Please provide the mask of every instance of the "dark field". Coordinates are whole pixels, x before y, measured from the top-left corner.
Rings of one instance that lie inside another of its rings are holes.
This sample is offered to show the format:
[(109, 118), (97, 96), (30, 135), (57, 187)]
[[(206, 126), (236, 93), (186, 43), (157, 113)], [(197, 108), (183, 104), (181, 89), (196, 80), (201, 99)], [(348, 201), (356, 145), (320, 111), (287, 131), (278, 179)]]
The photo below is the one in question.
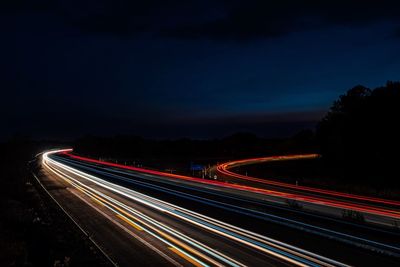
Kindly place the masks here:
[(356, 174), (352, 177), (348, 177), (351, 172), (342, 168), (329, 165), (321, 159), (308, 159), (304, 160), (280, 161), (236, 167), (230, 170), (238, 173), (255, 177), (281, 181), (294, 184), (298, 182), (299, 185), (312, 186), (316, 187), (336, 190), (351, 193), (355, 193), (395, 199), (400, 199), (400, 187), (392, 186), (380, 182), (379, 177), (374, 180), (366, 182), (361, 180), (363, 179)]

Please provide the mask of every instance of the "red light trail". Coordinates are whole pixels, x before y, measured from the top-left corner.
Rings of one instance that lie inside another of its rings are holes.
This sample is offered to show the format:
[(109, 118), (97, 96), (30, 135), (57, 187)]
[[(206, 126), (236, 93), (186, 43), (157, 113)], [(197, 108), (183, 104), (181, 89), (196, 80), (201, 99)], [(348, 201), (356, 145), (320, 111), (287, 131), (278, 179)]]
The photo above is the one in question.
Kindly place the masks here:
[[(386, 208), (376, 207), (362, 203), (350, 203), (343, 201), (326, 198), (322, 196), (310, 196), (299, 194), (289, 193), (273, 190), (264, 189), (251, 186), (234, 184), (226, 182), (207, 180), (200, 178), (168, 173), (130, 166), (123, 165), (94, 159), (75, 155), (70, 153), (72, 149), (59, 153), (74, 159), (101, 165), (134, 171), (158, 176), (184, 180), (198, 183), (207, 184), (229, 188), (277, 197), (315, 204), (362, 212), (400, 219), (400, 211), (390, 209)], [(354, 198), (348, 197), (349, 199), (356, 200), (364, 200), (362, 196), (353, 195), (327, 190), (320, 190), (331, 192), (328, 195), (343, 197), (343, 195), (355, 196)], [(400, 206), (399, 202), (381, 199), (378, 199), (380, 203), (396, 203)], [(219, 167), (226, 164), (231, 166), (231, 162), (229, 163), (225, 163), (218, 166)], [(283, 157), (270, 157), (276, 160)], [(314, 192), (320, 193), (318, 188)], [(374, 198), (364, 197), (369, 200)], [(250, 176), (250, 179), (259, 179), (251, 177)], [(225, 171), (230, 174), (230, 171)], [(241, 175), (233, 173), (235, 175)], [(249, 178), (249, 177), (245, 176), (245, 178)], [(286, 185), (288, 184), (282, 183), (282, 184)], [(312, 192), (314, 191), (310, 190), (308, 191)]]
[(233, 161), (221, 164), (217, 166), (217, 171), (225, 175), (240, 179), (256, 182), (264, 184), (277, 186), (285, 188), (293, 189), (299, 191), (304, 191), (345, 198), (366, 201), (373, 203), (379, 203), (397, 206), (400, 206), (400, 202), (398, 201), (384, 199), (364, 196), (340, 192), (335, 191), (316, 188), (304, 186), (295, 185), (282, 182), (242, 175), (228, 170), (238, 166), (274, 161), (279, 160), (286, 160), (309, 159), (316, 158), (320, 155), (316, 154), (307, 154), (305, 155), (300, 155), (276, 156), (257, 158), (248, 159)]

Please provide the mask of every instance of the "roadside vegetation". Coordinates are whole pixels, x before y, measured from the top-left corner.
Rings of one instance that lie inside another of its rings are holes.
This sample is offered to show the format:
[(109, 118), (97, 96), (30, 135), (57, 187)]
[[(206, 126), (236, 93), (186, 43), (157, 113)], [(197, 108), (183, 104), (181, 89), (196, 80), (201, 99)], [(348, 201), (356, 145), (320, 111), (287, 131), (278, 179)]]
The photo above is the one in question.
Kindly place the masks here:
[(133, 136), (120, 136), (110, 137), (88, 136), (77, 140), (74, 144), (74, 151), (79, 154), (124, 164), (158, 169), (169, 172), (175, 172), (200, 176), (201, 173), (191, 172), (190, 167), (193, 163), (207, 166), (235, 159), (263, 156), (302, 153), (320, 153), (323, 157), (313, 160), (309, 160), (267, 163), (262, 166), (251, 165), (238, 168), (238, 172), (259, 177), (277, 179), (289, 182), (332, 189), (352, 193), (364, 194), (390, 198), (398, 198), (400, 186), (399, 171), (397, 166), (398, 154), (400, 150), (400, 130), (397, 121), (400, 110), (400, 82), (389, 82), (384, 86), (372, 89), (357, 85), (339, 97), (314, 129), (305, 129), (292, 137), (283, 139), (267, 139), (248, 133), (239, 133), (224, 138), (209, 140), (180, 139), (176, 140), (154, 140)]
[(331, 168), (338, 169), (337, 182), (350, 182), (362, 184), (379, 185), (387, 188), (400, 187), (398, 162), (399, 158), (400, 138), (399, 116), (400, 112), (400, 82), (389, 82), (384, 86), (372, 89), (361, 86), (356, 86), (340, 97), (333, 105), (330, 110), (317, 126), (316, 137), (324, 163)]
[[(193, 140), (189, 139), (169, 140), (152, 140), (134, 136), (97, 137), (89, 136), (76, 140), (73, 144), (75, 153), (82, 155), (129, 165), (152, 168), (170, 172), (197, 175), (190, 167), (196, 164), (206, 167), (221, 162), (243, 158), (300, 153), (321, 153), (321, 159), (270, 163), (241, 167), (235, 170), (253, 176), (279, 179), (287, 182), (328, 188), (353, 193), (358, 193), (390, 198), (399, 198), (400, 180), (398, 163), (400, 147), (400, 129), (398, 123), (398, 117), (400, 113), (400, 82), (389, 82), (384, 86), (372, 89), (357, 85), (334, 102), (326, 116), (318, 123), (316, 130), (306, 129), (291, 138), (281, 139), (267, 139), (248, 133), (239, 133), (224, 138), (209, 140)], [(5, 143), (0, 143), (0, 203), (1, 207), (0, 228), (0, 266), (77, 266), (82, 263), (86, 266), (105, 264), (99, 257), (92, 257), (95, 253), (59, 212), (36, 186), (29, 171), (28, 164), (35, 154), (48, 148), (60, 146), (58, 142), (34, 142), (24, 138), (14, 138)], [(362, 216), (354, 211), (343, 211), (343, 219), (363, 221)], [(296, 202), (288, 202), (287, 205), (299, 209), (303, 208)]]
[(346, 220), (360, 222), (364, 222), (365, 220), (363, 213), (357, 211), (351, 210), (343, 210), (342, 213), (342, 218)]
[(300, 210), (303, 209), (303, 205), (298, 202), (298, 201), (291, 199), (286, 199), (286, 201), (285, 201), (288, 206), (294, 209)]
[(74, 153), (107, 161), (117, 162), (123, 164), (152, 168), (169, 172), (177, 172), (185, 174), (193, 174), (190, 169), (191, 165), (195, 164), (199, 164), (205, 167), (234, 159), (259, 156), (294, 153), (311, 152), (316, 151), (315, 142), (311, 139), (313, 135), (312, 131), (307, 130), (300, 133), (292, 138), (270, 139), (259, 137), (251, 133), (237, 133), (223, 138), (206, 140), (195, 140), (186, 138), (174, 140), (153, 140), (135, 136), (118, 136), (110, 137), (88, 136), (78, 139), (74, 144)]
[(279, 162), (273, 162), (237, 167), (232, 170), (236, 172), (262, 178), (277, 180), (295, 184), (313, 186), (341, 191), (396, 199), (400, 199), (400, 173), (398, 165), (400, 146), (400, 129), (397, 122), (400, 111), (400, 82), (388, 82), (385, 86), (372, 89), (361, 86), (354, 87), (335, 101), (329, 111), (317, 125), (315, 133), (308, 132), (309, 138), (315, 144), (316, 152), (320, 153), (321, 157), (317, 159)]

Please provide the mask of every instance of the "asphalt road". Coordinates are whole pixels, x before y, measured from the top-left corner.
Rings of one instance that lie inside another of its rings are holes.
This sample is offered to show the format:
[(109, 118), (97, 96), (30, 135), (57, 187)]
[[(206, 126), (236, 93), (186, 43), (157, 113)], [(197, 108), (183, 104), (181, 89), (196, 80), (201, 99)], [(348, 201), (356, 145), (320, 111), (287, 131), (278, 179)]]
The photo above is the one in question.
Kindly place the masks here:
[(225, 179), (250, 185), (260, 187), (266, 187), (270, 189), (277, 189), (281, 192), (285, 192), (299, 194), (303, 196), (311, 196), (340, 201), (345, 203), (354, 204), (354, 207), (363, 207), (367, 213), (369, 208), (371, 209), (371, 214), (379, 210), (387, 211), (389, 216), (400, 218), (400, 201), (379, 198), (375, 197), (352, 194), (325, 189), (318, 188), (287, 183), (268, 179), (263, 179), (235, 173), (232, 169), (243, 166), (257, 164), (279, 161), (283, 161), (309, 159), (313, 159), (320, 156), (317, 154), (301, 154), (299, 155), (275, 156), (239, 160), (223, 163), (216, 166), (215, 165), (216, 173), (222, 174)]
[[(263, 201), (259, 194), (230, 188), (224, 188), (209, 184), (202, 184), (112, 167), (71, 159), (64, 155), (52, 155), (46, 162), (42, 172), (41, 179), (44, 185), (80, 225), (92, 234), (92, 238), (121, 266), (130, 266), (133, 261), (139, 265), (231, 265), (268, 266), (291, 265), (315, 266), (348, 264), (362, 266), (396, 266), (398, 262), (398, 233), (373, 228), (336, 220), (294, 209), (289, 209)], [(312, 254), (308, 250), (319, 255)]]
[[(400, 223), (400, 201), (351, 194), (329, 190), (298, 185), (286, 183), (278, 181), (253, 177), (236, 173), (232, 169), (237, 167), (254, 164), (276, 161), (294, 160), (317, 157), (319, 155), (313, 154), (308, 155), (299, 155), (277, 156), (239, 160), (223, 163), (213, 167), (209, 171), (217, 174), (219, 180), (225, 182), (262, 189), (270, 190), (272, 195), (274, 195), (283, 197), (303, 204), (303, 208), (315, 212), (323, 212), (327, 215), (335, 216), (341, 218), (344, 212), (352, 211), (353, 215), (361, 215), (364, 222), (375, 224), (389, 228), (396, 228)], [(327, 208), (321, 209), (318, 205), (332, 208)]]

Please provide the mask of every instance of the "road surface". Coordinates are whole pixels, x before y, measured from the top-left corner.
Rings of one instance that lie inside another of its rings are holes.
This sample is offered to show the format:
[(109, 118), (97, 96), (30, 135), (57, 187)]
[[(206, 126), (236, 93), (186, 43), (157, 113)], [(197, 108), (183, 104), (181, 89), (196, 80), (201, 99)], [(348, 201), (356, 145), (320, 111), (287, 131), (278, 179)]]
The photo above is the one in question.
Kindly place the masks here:
[[(399, 251), (396, 233), (378, 230), (307, 214), (303, 212), (273, 207), (262, 199), (262, 195), (233, 188), (226, 188), (211, 184), (172, 178), (167, 176), (151, 174), (84, 161), (64, 154), (53, 154), (45, 153), (43, 160), (43, 172), (41, 178), (46, 187), (50, 189), (55, 198), (85, 227), (89, 228), (95, 239), (114, 260), (122, 266), (128, 266), (132, 261), (147, 265), (182, 265), (211, 266), (215, 265), (244, 266), (272, 266), (287, 265), (310, 266), (332, 266), (385, 264), (386, 266), (395, 265)], [(357, 236), (348, 234), (357, 230)], [(346, 231), (338, 231), (343, 226)], [(370, 253), (374, 250), (381, 253)]]

